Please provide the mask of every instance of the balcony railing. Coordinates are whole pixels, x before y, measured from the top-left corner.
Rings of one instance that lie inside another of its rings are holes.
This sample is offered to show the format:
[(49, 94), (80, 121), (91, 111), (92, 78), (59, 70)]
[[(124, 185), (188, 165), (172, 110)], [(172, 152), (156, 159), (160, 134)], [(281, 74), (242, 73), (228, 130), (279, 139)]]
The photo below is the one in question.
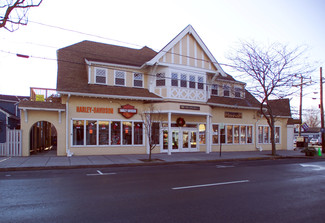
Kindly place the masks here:
[(61, 100), (60, 96), (57, 92), (56, 89), (40, 88), (31, 87), (30, 90), (30, 100), (33, 101), (53, 102), (60, 102)]

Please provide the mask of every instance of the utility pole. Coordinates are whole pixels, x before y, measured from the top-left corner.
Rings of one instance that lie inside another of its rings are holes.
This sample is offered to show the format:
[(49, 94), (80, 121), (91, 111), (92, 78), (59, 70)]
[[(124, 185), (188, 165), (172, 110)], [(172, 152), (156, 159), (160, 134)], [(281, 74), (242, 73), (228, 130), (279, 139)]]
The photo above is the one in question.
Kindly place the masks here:
[(301, 78), (300, 91), (300, 103), (299, 114), (299, 118), (300, 122), (298, 136), (301, 136), (301, 133), (302, 123), (303, 125), (302, 120), (302, 105), (303, 89), (303, 77), (301, 74)]
[(325, 153), (325, 144), (324, 140), (325, 142), (324, 125), (324, 115), (323, 98), (323, 84), (322, 71), (322, 67), (320, 67), (320, 105), (321, 121), (321, 128), (322, 144), (322, 153)]

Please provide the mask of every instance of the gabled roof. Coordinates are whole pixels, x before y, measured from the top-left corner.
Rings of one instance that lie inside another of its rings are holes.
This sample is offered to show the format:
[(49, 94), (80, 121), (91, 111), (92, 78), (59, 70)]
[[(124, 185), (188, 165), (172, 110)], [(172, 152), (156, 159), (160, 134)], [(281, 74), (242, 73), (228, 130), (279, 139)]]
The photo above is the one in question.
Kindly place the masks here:
[(156, 52), (147, 47), (144, 47), (140, 49), (135, 49), (124, 47), (100, 43), (88, 41), (84, 41), (58, 50), (58, 65), (57, 88), (58, 93), (70, 93), (87, 94), (95, 96), (97, 95), (106, 96), (114, 96), (122, 98), (126, 98), (139, 97), (139, 99), (146, 99), (151, 100), (160, 99), (160, 97), (148, 91), (148, 89), (142, 88), (121, 87), (91, 84), (88, 84), (88, 74), (85, 59), (95, 62), (99, 62), (122, 65), (123, 66), (134, 66), (139, 68), (156, 55)]
[(271, 106), (273, 114), (276, 116), (287, 117), (291, 117), (290, 102), (290, 100), (288, 99), (277, 99), (275, 100), (269, 100), (269, 105)]
[(29, 99), (29, 96), (22, 96), (10, 95), (6, 95), (0, 94), (0, 101), (6, 101), (17, 102), (24, 99)]
[(224, 76), (225, 76), (225, 74), (221, 67), (212, 54), (206, 46), (202, 40), (194, 29), (191, 25), (189, 25), (183, 30), (172, 40), (153, 58), (149, 61), (148, 60), (147, 64), (152, 66), (153, 65), (159, 61), (162, 57), (182, 39), (188, 34), (191, 34), (199, 45), (203, 50), (209, 59), (218, 71)]

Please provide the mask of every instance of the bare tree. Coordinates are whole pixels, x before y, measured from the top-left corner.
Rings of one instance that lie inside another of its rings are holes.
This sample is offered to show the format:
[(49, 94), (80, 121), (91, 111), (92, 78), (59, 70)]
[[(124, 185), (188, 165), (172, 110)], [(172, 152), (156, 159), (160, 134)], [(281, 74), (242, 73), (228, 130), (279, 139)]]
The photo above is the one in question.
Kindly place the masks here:
[(265, 117), (270, 128), (270, 138), (272, 146), (272, 155), (276, 155), (275, 132), (275, 125), (276, 119), (274, 108), (274, 103), (272, 103), (272, 99), (279, 99), (287, 97), (297, 92), (298, 89), (292, 86), (298, 86), (301, 77), (309, 74), (312, 70), (306, 62), (305, 54), (306, 52), (306, 47), (298, 47), (290, 50), (287, 45), (283, 45), (279, 43), (273, 43), (267, 47), (263, 47), (253, 42), (241, 42), (239, 49), (234, 50), (228, 57), (232, 62), (232, 67), (236, 70), (243, 74), (243, 76), (248, 84), (248, 88), (253, 95), (261, 102), (260, 109), (261, 114)]
[(21, 25), (27, 25), (28, 21), (28, 12), (30, 8), (34, 7), (38, 7), (42, 2), (42, 0), (35, 0), (37, 1), (31, 0), (1, 0), (0, 3), (0, 28), (4, 28), (11, 32), (12, 32), (18, 29), (20, 24)]
[(305, 115), (305, 121), (310, 128), (312, 128), (319, 127), (321, 123), (320, 118), (320, 114), (319, 109), (313, 108), (309, 109), (308, 110), (308, 114)]
[(141, 113), (141, 117), (143, 121), (145, 130), (145, 134), (146, 134), (149, 146), (149, 154), (148, 161), (152, 161), (152, 152), (158, 143), (159, 145), (160, 130), (159, 126), (162, 121), (163, 118), (161, 113), (158, 109), (157, 110), (153, 104), (149, 104), (145, 110)]

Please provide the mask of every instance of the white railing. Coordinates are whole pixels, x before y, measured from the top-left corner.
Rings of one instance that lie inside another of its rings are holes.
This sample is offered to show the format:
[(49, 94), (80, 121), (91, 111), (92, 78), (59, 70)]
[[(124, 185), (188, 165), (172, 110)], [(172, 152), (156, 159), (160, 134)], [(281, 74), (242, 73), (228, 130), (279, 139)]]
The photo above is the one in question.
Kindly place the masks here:
[(8, 130), (7, 128), (6, 141), (5, 143), (0, 143), (0, 156), (21, 156), (22, 154), (22, 142), (21, 144), (22, 138), (22, 130)]

